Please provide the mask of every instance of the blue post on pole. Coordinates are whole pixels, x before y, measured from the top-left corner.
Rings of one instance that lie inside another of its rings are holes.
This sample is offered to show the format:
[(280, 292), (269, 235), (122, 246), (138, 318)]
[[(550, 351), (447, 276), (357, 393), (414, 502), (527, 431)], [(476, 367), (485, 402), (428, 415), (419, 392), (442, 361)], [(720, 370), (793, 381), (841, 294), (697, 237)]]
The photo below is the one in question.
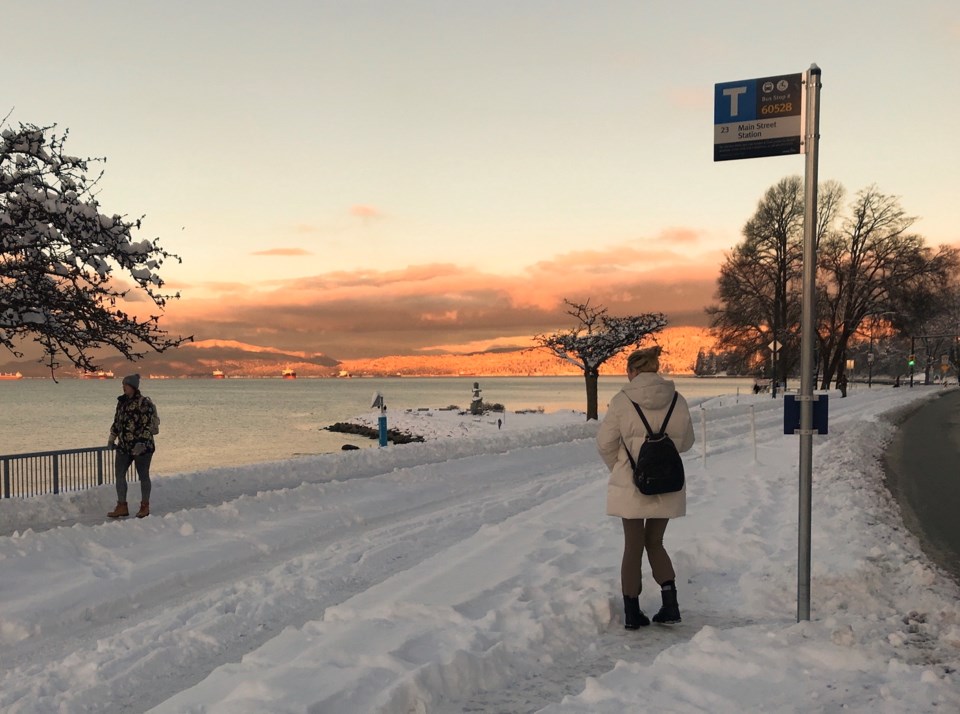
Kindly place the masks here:
[(386, 407), (383, 395), (378, 391), (373, 394), (371, 408), (379, 408), (380, 414), (378, 419), (379, 435), (379, 446), (384, 447), (388, 446)]

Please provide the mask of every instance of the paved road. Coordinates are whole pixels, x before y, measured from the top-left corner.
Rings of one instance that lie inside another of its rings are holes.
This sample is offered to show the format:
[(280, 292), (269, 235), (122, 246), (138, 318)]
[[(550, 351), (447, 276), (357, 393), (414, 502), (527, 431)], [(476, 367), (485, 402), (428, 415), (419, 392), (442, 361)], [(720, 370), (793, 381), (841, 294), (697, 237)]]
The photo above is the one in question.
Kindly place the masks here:
[(920, 408), (906, 419), (886, 453), (886, 471), (890, 488), (902, 507), (905, 523), (921, 539), (925, 552), (960, 582), (960, 390), (951, 390)]

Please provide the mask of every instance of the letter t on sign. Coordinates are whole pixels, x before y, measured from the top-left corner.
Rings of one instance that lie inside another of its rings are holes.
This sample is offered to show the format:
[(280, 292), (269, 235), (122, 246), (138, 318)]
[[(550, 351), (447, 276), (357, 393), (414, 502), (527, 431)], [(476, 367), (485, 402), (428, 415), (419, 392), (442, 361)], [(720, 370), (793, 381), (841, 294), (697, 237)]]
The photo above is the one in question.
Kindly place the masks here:
[(736, 117), (739, 113), (739, 107), (738, 105), (739, 95), (746, 93), (747, 88), (743, 86), (738, 87), (732, 87), (723, 89), (722, 92), (724, 96), (729, 97), (730, 101), (730, 117)]

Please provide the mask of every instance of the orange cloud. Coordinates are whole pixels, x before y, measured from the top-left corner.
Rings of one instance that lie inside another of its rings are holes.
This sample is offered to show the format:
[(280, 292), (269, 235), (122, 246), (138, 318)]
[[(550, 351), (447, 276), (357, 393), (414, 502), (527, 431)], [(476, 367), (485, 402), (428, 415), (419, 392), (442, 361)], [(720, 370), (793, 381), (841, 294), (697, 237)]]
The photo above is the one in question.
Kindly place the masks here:
[(719, 261), (714, 253), (704, 258), (664, 248), (658, 239), (645, 246), (624, 245), (601, 250), (578, 251), (541, 261), (513, 274), (493, 274), (453, 264), (423, 264), (389, 271), (363, 270), (326, 273), (304, 278), (247, 285), (209, 283), (203, 286), (205, 298), (186, 297), (169, 305), (164, 323), (166, 329), (204, 339), (234, 340), (290, 351), (322, 353), (341, 359), (420, 353), (454, 345), (476, 347), (518, 342), (517, 336), (531, 336), (571, 325), (563, 299), (603, 304), (613, 315), (664, 312), (672, 325), (706, 325), (703, 307), (712, 301)]
[(710, 88), (690, 87), (675, 87), (668, 90), (667, 95), (667, 99), (670, 105), (682, 109), (696, 110), (712, 108), (713, 96)]
[[(200, 288), (206, 291), (221, 294), (244, 292), (249, 290), (249, 284), (244, 282), (209, 281), (189, 287)], [(188, 293), (190, 291), (188, 287), (184, 286)]]
[(441, 313), (425, 313), (420, 316), (420, 319), (425, 322), (445, 322), (449, 323), (456, 322), (458, 318), (458, 312), (455, 310), (448, 310)]
[(299, 248), (276, 248), (260, 251), (256, 251), (250, 254), (260, 256), (270, 256), (295, 257), (312, 255), (312, 252)]
[(350, 215), (363, 219), (378, 219), (383, 217), (383, 215), (377, 208), (366, 205), (355, 205), (350, 207)]
[(536, 343), (531, 335), (516, 335), (518, 336), (500, 337), (491, 339), (479, 340), (463, 343), (427, 345), (418, 349), (418, 351), (439, 354), (459, 353), (464, 354), (483, 352), (495, 349), (527, 349), (535, 347)]
[(658, 241), (673, 244), (693, 245), (699, 243), (702, 236), (702, 232), (686, 228), (669, 228), (661, 233), (658, 237)]

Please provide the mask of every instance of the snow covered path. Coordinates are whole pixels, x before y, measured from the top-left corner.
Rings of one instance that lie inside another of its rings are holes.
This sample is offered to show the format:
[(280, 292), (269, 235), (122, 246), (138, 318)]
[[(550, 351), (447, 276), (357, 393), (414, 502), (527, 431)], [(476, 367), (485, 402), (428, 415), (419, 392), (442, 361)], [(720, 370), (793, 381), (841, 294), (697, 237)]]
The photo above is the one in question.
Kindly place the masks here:
[[(960, 618), (956, 587), (925, 560), (881, 487), (877, 458), (894, 428), (882, 414), (934, 393), (887, 389), (831, 400), (831, 434), (818, 440), (815, 453), (813, 621), (796, 624), (796, 438), (783, 436), (780, 402), (761, 398), (718, 399), (705, 403), (709, 452), (705, 470), (696, 445), (687, 458), (690, 516), (673, 522), (666, 536), (680, 578), (681, 626), (622, 630), (619, 581), (620, 523), (603, 515), (606, 475), (592, 444), (596, 426), (573, 414), (512, 419), (508, 432), (475, 420), (457, 424), (454, 415), (409, 415), (411, 429), (457, 438), (162, 479), (155, 490), (161, 514), (141, 521), (98, 523), (111, 500), (111, 488), (62, 498), (35, 499), (22, 513), (0, 503), (4, 529), (17, 525), (0, 543), (0, 710), (7, 712), (485, 712), (621, 712), (643, 701), (651, 710), (694, 711), (881, 709), (885, 711), (946, 711), (959, 708)], [(641, 605), (655, 611), (658, 595), (648, 578)], [(756, 417), (758, 460), (754, 463), (750, 413)], [(21, 530), (28, 516), (44, 531)]]
[[(307, 484), (242, 496), (220, 505), (176, 511), (160, 518), (57, 529), (4, 540), (0, 549), (4, 571), (19, 573), (3, 586), (2, 634), (5, 642), (20, 640), (4, 651), (0, 706), (44, 697), (31, 680), (40, 674), (44, 687), (71, 699), (74, 706), (96, 709), (98, 702), (108, 702), (119, 711), (143, 709), (143, 704), (159, 703), (196, 678), (258, 646), (284, 627), (321, 618), (325, 609), (411, 566), (488, 523), (495, 523), (583, 483), (586, 470), (568, 468), (583, 451), (574, 441), (548, 450), (526, 447), (548, 456), (537, 473), (517, 474), (496, 454), (395, 470), (373, 477)], [(377, 451), (357, 455), (376, 458)], [(95, 641), (96, 651), (84, 651)]]

